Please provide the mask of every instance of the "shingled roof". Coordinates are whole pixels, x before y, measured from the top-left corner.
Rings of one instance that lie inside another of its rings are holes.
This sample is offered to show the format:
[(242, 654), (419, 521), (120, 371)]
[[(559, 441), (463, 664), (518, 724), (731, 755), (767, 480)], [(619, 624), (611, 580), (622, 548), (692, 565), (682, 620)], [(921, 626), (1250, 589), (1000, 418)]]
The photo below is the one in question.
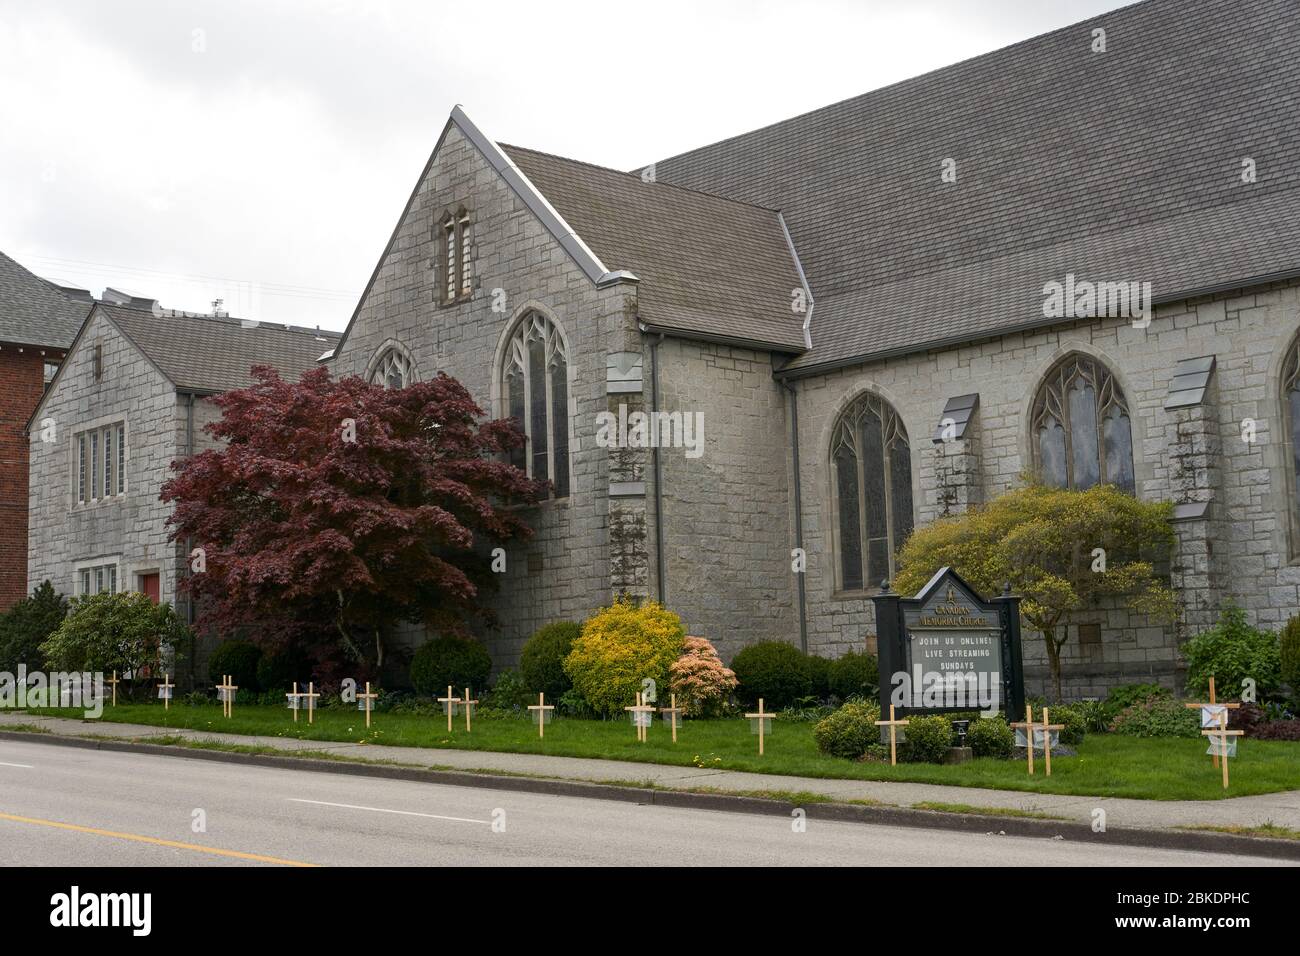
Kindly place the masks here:
[[(1068, 273), (1097, 281), (1150, 281), (1157, 302), (1281, 277), (1300, 272), (1300, 28), (1295, 0), (1148, 0), (1070, 27), (654, 164), (658, 180), (781, 210), (816, 300), (811, 351), (793, 359), (786, 368), (809, 369), (941, 346), (1046, 324), (1042, 315), (1043, 285)], [(1245, 157), (1255, 160), (1257, 182), (1245, 183), (1241, 176)], [(941, 181), (941, 163), (956, 160), (957, 182)], [(1095, 28), (1105, 29), (1106, 52), (1091, 51)]]
[(296, 381), (302, 373), (316, 366), (318, 357), (337, 343), (340, 334), (269, 323), (244, 322), (236, 318), (163, 314), (100, 303), (96, 308), (104, 313), (178, 389), (215, 393), (252, 384), (250, 369), (255, 365), (271, 365), (287, 380)]
[(779, 351), (799, 351), (804, 348), (803, 317), (792, 310), (792, 291), (803, 287), (778, 214), (771, 209), (669, 185), (643, 181), (640, 176), (503, 144), (501, 148), (610, 270), (627, 270), (638, 276), (638, 317), (649, 326), (666, 331), (762, 343)]
[(65, 348), (70, 346), (89, 310), (89, 304), (74, 301), (51, 283), (33, 274), (7, 255), (0, 251), (0, 341), (23, 345)]

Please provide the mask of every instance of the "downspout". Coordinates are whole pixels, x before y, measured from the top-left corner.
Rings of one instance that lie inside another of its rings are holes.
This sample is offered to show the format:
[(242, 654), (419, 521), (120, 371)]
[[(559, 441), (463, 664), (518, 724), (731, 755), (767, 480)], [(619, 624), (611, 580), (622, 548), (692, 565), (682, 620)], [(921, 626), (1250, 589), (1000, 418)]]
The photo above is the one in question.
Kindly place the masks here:
[[(193, 595), (188, 593), (186, 601), (186, 614), (187, 624), (190, 630), (189, 669), (189, 684), (192, 689), (195, 685), (195, 660), (197, 649), (197, 639), (193, 632), (196, 618)], [(194, 452), (194, 416), (196, 396), (191, 392), (187, 395), (185, 441), (185, 459), (191, 458)], [(187, 537), (184, 554), (182, 556), (182, 568), (189, 570), (189, 556), (193, 551), (193, 539)]]
[[(794, 504), (795, 508), (795, 526), (796, 548), (805, 556), (802, 526), (802, 502), (800, 468), (800, 445), (797, 400), (797, 389), (788, 381), (781, 382), (790, 394), (791, 412), (791, 430)], [(806, 654), (808, 650), (806, 599), (806, 563), (805, 568), (797, 577), (798, 587), (799, 621), (801, 650)]]
[[(657, 441), (652, 448), (652, 458), (654, 478), (656, 572), (658, 601), (662, 605), (667, 606), (665, 553), (664, 549), (662, 475), (660, 454)], [(660, 333), (657, 340), (652, 338), (650, 344), (651, 370), (651, 413), (658, 412), (659, 382), (657, 352), (664, 339), (664, 334)]]

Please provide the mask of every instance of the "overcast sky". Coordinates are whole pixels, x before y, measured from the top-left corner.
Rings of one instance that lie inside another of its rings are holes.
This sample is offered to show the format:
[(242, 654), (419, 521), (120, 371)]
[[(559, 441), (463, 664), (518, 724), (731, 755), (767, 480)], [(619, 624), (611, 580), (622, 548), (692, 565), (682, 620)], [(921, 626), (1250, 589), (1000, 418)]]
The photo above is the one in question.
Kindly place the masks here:
[(0, 248), (39, 274), (99, 292), (109, 285), (159, 299), (166, 306), (206, 312), (217, 297), (233, 315), (342, 329), (454, 104), (460, 103), (490, 138), (626, 170), (949, 64), (1124, 5), (1123, 0), (938, 0), (617, 2), (365, 0), (0, 0)]

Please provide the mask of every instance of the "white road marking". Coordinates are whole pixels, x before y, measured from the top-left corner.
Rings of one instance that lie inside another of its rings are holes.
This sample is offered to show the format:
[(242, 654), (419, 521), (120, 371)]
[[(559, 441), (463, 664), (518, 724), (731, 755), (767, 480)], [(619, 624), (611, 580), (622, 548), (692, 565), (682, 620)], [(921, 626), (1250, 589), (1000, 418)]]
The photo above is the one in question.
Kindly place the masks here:
[(33, 765), (29, 765), (17, 763), (11, 763), (0, 761), (0, 766), (30, 769), (34, 769)]
[(401, 810), (389, 809), (296, 798), (286, 798), (289, 802), (293, 802), (366, 811), (412, 816), (451, 821), (490, 825), (493, 821), (487, 820), (473, 819)]

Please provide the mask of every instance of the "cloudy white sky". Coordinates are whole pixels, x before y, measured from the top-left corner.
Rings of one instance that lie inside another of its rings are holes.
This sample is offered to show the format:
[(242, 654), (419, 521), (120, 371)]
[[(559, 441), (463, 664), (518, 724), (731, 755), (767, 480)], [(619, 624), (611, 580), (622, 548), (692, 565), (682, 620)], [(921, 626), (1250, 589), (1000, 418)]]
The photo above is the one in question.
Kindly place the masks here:
[(452, 106), (458, 102), (493, 139), (626, 169), (772, 122), (1122, 6), (1124, 0), (789, 0), (605, 2), (459, 0), (0, 0), (0, 248), (40, 274), (100, 292), (107, 285), (158, 298), (167, 306), (206, 312), (217, 297), (233, 315), (342, 329)]

